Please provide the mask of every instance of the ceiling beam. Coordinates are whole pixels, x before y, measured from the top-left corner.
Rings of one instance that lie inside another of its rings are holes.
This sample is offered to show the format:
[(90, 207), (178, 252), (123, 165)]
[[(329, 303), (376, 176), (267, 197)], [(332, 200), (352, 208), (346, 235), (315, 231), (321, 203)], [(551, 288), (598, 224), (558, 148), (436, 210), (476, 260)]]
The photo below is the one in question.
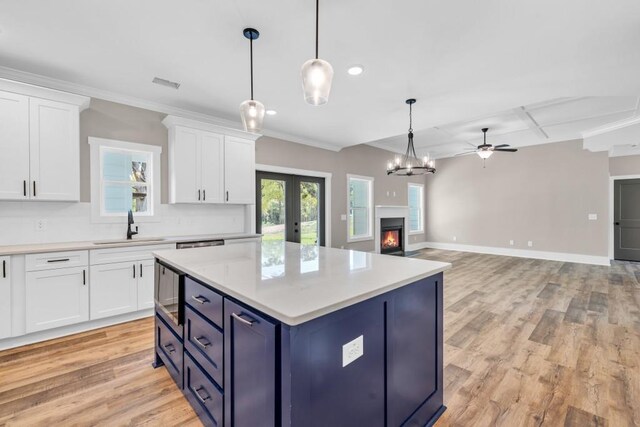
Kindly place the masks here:
[(546, 133), (530, 114), (526, 110), (524, 106), (513, 109), (513, 111), (518, 118), (523, 121), (532, 132), (538, 136), (543, 139), (549, 139), (549, 137)]

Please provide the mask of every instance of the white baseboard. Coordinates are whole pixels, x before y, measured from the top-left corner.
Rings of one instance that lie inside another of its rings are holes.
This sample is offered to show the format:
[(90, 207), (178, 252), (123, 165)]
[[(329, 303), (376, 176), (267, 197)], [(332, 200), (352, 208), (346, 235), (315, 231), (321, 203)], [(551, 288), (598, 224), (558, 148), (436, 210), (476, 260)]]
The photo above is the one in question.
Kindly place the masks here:
[(414, 251), (426, 248), (428, 248), (428, 242), (417, 242), (419, 243), (408, 244), (406, 248), (407, 251)]
[(102, 319), (95, 320), (43, 331), (36, 332), (20, 336), (0, 340), (0, 350), (4, 350), (21, 346), (35, 343), (74, 334), (88, 331), (96, 329), (143, 318), (153, 316), (154, 314), (154, 308), (143, 310)]
[(433, 242), (426, 242), (415, 245), (424, 245), (423, 248), (428, 248), (448, 250), (496, 255), (547, 260), (595, 265), (610, 266), (610, 261), (608, 256), (597, 256), (578, 254), (541, 251), (481, 246)]

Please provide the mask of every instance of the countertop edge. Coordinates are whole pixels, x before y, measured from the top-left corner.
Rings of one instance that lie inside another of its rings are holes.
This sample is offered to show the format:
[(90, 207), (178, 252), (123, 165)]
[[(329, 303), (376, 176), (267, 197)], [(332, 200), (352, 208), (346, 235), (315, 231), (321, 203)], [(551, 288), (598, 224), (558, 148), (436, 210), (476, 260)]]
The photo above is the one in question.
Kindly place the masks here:
[(0, 256), (24, 255), (29, 254), (72, 251), (85, 250), (94, 250), (132, 247), (141, 246), (156, 246), (170, 244), (174, 244), (180, 242), (191, 242), (203, 240), (214, 240), (218, 239), (231, 240), (249, 238), (257, 238), (263, 236), (260, 234), (247, 233), (249, 234), (209, 235), (200, 235), (170, 236), (166, 237), (158, 236), (154, 236), (144, 237), (144, 239), (161, 239), (163, 240), (139, 241), (134, 240), (127, 242), (118, 242), (101, 244), (97, 245), (92, 241), (66, 242), (44, 243), (32, 243), (13, 245), (0, 245)]
[(234, 290), (210, 281), (210, 280), (191, 270), (177, 265), (160, 254), (154, 252), (153, 255), (160, 260), (178, 269), (182, 272), (196, 279), (215, 290), (222, 292), (234, 298), (243, 303), (260, 311), (289, 326), (297, 326), (309, 321), (378, 296), (400, 288), (417, 281), (443, 272), (453, 267), (450, 263), (441, 262), (444, 266), (431, 269), (429, 272), (422, 273), (361, 295), (346, 299), (333, 305), (312, 311), (303, 315), (292, 317), (276, 311), (244, 295), (239, 294)]

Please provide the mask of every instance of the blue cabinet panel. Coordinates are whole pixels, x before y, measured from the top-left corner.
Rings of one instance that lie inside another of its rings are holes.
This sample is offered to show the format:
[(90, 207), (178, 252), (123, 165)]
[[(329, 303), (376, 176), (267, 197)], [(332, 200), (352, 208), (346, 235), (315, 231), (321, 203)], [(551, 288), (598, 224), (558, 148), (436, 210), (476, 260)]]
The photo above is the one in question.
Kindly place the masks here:
[(185, 309), (184, 344), (186, 349), (191, 355), (222, 388), (223, 382), (223, 349), (224, 341), (223, 334), (214, 326), (189, 307)]
[(184, 391), (185, 395), (205, 426), (223, 426), (223, 394), (190, 356), (188, 352), (185, 352), (184, 365)]
[(224, 325), (225, 351), (224, 374), (225, 406), (225, 427), (239, 427), (272, 426), (276, 425), (276, 326), (260, 315), (225, 298), (224, 303)]
[(442, 329), (442, 306), (438, 303), (442, 288), (442, 275), (427, 278), (391, 293), (387, 301), (387, 365), (388, 425), (393, 426), (408, 425), (424, 426), (429, 420), (442, 406), (442, 375), (440, 366), (442, 366), (442, 338), (438, 331)]
[(195, 310), (201, 314), (210, 321), (216, 324), (218, 327), (223, 328), (223, 296), (189, 277), (185, 277), (185, 302)]

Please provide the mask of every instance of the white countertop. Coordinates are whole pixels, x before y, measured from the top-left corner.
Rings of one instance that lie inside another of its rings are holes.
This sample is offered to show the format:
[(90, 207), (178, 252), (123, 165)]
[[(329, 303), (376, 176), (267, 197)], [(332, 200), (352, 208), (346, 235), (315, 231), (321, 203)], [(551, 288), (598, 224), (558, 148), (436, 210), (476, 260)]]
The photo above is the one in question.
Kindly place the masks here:
[(153, 253), (156, 257), (183, 272), (289, 325), (297, 325), (449, 269), (452, 265), (447, 263), (362, 252), (279, 242), (266, 241), (259, 243), (246, 243), (224, 246), (177, 250), (162, 250)]
[(229, 234), (192, 235), (186, 236), (143, 236), (134, 236), (131, 240), (119, 239), (90, 241), (70, 242), (38, 243), (30, 244), (10, 245), (0, 246), (0, 256), (36, 253), (42, 253), (64, 251), (85, 250), (89, 250), (136, 246), (144, 246), (170, 244), (180, 242), (189, 242), (207, 240), (224, 239), (228, 240), (237, 239), (262, 237), (258, 234), (235, 233)]

